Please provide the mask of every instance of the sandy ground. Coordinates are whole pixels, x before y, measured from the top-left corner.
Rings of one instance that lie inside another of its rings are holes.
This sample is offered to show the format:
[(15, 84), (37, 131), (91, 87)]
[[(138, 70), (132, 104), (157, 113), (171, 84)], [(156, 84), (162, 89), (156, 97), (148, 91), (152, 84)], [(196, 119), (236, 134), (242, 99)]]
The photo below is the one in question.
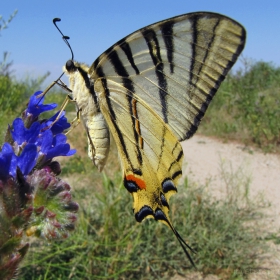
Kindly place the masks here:
[[(280, 155), (270, 154), (265, 154), (260, 151), (246, 148), (239, 143), (224, 143), (219, 140), (199, 135), (197, 135), (182, 144), (185, 156), (184, 173), (190, 180), (199, 184), (206, 184), (209, 191), (213, 196), (219, 198), (226, 195), (226, 184), (221, 173), (224, 171), (236, 174), (233, 177), (239, 180), (239, 175), (243, 180), (247, 177), (250, 181), (250, 197), (253, 198), (261, 193), (266, 201), (270, 202), (271, 206), (266, 211), (269, 216), (266, 218), (267, 232), (278, 231), (279, 233), (280, 224)], [(280, 246), (272, 244), (273, 255), (268, 256), (266, 260), (261, 263), (263, 268), (255, 273), (250, 275), (249, 279), (280, 279)], [(173, 278), (177, 280), (182, 279), (204, 279), (197, 275), (192, 278)], [(204, 278), (207, 279), (220, 279), (213, 275), (214, 278)]]

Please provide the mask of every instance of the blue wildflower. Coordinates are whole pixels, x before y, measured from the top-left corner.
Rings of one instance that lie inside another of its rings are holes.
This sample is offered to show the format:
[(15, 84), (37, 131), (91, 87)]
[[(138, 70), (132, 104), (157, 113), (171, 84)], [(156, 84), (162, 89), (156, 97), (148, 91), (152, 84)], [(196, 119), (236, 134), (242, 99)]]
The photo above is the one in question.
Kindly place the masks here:
[(50, 128), (54, 135), (56, 135), (62, 132), (70, 127), (70, 123), (67, 122), (67, 118), (65, 116), (65, 112), (64, 110), (61, 114), (59, 119), (57, 121), (56, 119), (60, 112), (58, 112), (48, 120), (43, 123), (47, 126), (46, 127), (50, 126), (52, 128)]
[(0, 154), (0, 180), (5, 181), (6, 181), (9, 176), (15, 177), (16, 175), (16, 168), (19, 167), (23, 175), (28, 175), (35, 165), (37, 156), (37, 148), (35, 144), (29, 144), (25, 146), (20, 156), (16, 156), (12, 147), (9, 143), (5, 143), (2, 148), (2, 150)]
[(37, 150), (37, 146), (35, 144), (29, 143), (24, 148), (21, 154), (17, 158), (17, 165), (20, 169), (23, 175), (28, 175), (34, 167), (36, 163), (36, 160), (38, 156)]
[(2, 147), (2, 149), (0, 153), (0, 180), (5, 181), (6, 181), (9, 176), (15, 176), (15, 172), (17, 163), (15, 155), (12, 147), (9, 143), (5, 143)]
[(74, 154), (76, 150), (70, 150), (70, 146), (67, 142), (66, 144), (67, 137), (63, 134), (59, 134), (55, 136), (53, 136), (52, 130), (48, 130), (44, 132), (40, 149), (40, 153), (44, 154), (45, 155), (45, 159), (48, 160), (58, 156), (70, 156)]
[[(30, 99), (28, 106), (23, 115), (23, 118), (16, 118), (13, 122), (12, 129), (10, 129), (12, 145), (5, 143), (0, 154), (0, 179), (7, 179), (9, 175), (14, 177), (16, 173), (16, 168), (19, 167), (23, 175), (26, 176), (31, 172), (35, 166), (41, 168), (46, 164), (50, 163), (53, 158), (59, 156), (68, 156), (73, 155), (76, 151), (70, 149), (70, 145), (66, 141), (66, 136), (62, 134), (64, 130), (70, 127), (64, 112), (57, 118), (60, 112), (58, 112), (49, 119), (41, 122), (37, 120), (38, 116), (43, 112), (54, 109), (57, 105), (53, 104), (45, 105), (43, 104), (44, 98), (37, 98), (42, 92), (36, 92)], [(25, 119), (28, 119), (28, 125), (26, 125)]]
[(40, 114), (46, 111), (52, 110), (57, 107), (57, 104), (53, 103), (54, 104), (49, 104), (45, 105), (43, 104), (44, 100), (44, 96), (39, 98), (38, 97), (41, 93), (42, 95), (42, 91), (38, 91), (31, 96), (28, 106), (26, 110), (26, 115), (32, 115), (34, 120), (36, 118), (40, 115)]
[(19, 145), (23, 144), (24, 142), (29, 143), (35, 143), (40, 132), (41, 128), (41, 124), (38, 122), (34, 122), (31, 126), (30, 128), (25, 128), (23, 120), (19, 118), (16, 118), (13, 122), (13, 129), (11, 133), (12, 133), (13, 140)]

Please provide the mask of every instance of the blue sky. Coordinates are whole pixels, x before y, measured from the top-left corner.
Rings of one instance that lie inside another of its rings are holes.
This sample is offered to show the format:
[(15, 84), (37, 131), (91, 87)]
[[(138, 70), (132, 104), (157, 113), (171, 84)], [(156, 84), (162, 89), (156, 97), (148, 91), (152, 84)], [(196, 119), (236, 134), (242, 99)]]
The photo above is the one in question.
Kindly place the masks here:
[[(52, 23), (53, 17), (59, 17), (63, 20), (59, 24), (63, 32), (71, 38), (70, 43), (74, 52), (75, 60), (86, 63), (90, 65), (99, 55), (114, 43), (132, 32), (151, 23), (181, 14), (197, 11), (209, 11), (224, 14), (238, 21), (245, 26), (247, 33), (247, 43), (242, 56), (255, 60), (272, 61), (276, 66), (280, 66), (280, 0), (263, 1), (257, 0), (253, 1), (239, 0), (203, 0), (181, 1), (177, 0), (107, 1), (91, 1), (87, 0), (73, 1), (62, 0), (58, 1), (52, 0), (45, 1), (31, 0), (26, 1), (6, 0), (1, 5), (0, 14), (7, 20), (10, 14), (17, 8), (18, 13), (7, 29), (0, 34), (0, 58), (4, 51), (8, 51), (13, 64), (14, 74), (19, 77), (23, 77), (28, 74), (33, 77), (44, 74), (48, 71), (52, 73), (46, 82), (50, 82), (60, 75), (62, 67), (70, 57), (70, 52), (61, 39), (61, 35), (57, 32)], [(236, 67), (240, 67), (240, 61)]]

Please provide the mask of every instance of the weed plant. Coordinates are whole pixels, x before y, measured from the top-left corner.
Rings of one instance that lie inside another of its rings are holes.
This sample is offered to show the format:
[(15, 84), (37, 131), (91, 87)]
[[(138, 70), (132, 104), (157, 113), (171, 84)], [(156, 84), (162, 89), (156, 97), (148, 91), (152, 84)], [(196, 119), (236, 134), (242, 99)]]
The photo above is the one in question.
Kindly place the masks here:
[[(86, 180), (83, 175), (86, 171), (89, 176), (96, 176), (91, 172), (92, 166), (88, 160), (81, 169), (80, 163), (77, 169), (81, 175), (74, 195), (76, 200), (80, 200), (81, 206), (77, 229), (70, 238), (42, 248), (40, 242), (33, 245), (20, 274), (20, 279), (146, 279), (167, 279), (176, 274), (184, 275), (194, 271), (173, 234), (166, 226), (149, 219), (140, 224), (136, 223), (132, 210), (132, 199), (123, 186), (121, 176), (117, 175), (113, 181), (103, 174), (103, 188), (99, 190), (91, 183), (85, 186)], [(253, 271), (257, 265), (256, 260), (261, 253), (267, 250), (260, 236), (260, 228), (255, 226), (255, 221), (262, 217), (256, 210), (263, 206), (259, 201), (250, 201), (248, 194), (248, 181), (232, 180), (227, 179), (227, 189), (230, 194), (231, 199), (215, 200), (207, 192), (204, 187), (196, 188), (186, 180), (179, 189), (179, 193), (173, 197), (170, 210), (175, 227), (197, 253), (192, 255), (198, 270), (206, 274), (217, 274), (224, 279), (246, 279), (240, 276), (240, 271)], [(67, 172), (74, 172), (76, 164), (74, 160), (73, 167), (69, 162)], [(232, 176), (236, 178), (238, 174), (230, 174), (225, 172), (226, 176)], [(234, 191), (237, 183), (239, 192)]]
[[(80, 133), (82, 129), (80, 125), (70, 137), (73, 147), (77, 148), (79, 156), (65, 163), (63, 171), (75, 190), (76, 200), (80, 200), (81, 209), (78, 228), (69, 239), (43, 246), (44, 242), (33, 243), (31, 250), (21, 271), (18, 279), (168, 279), (175, 274), (184, 275), (193, 270), (172, 233), (167, 227), (152, 220), (147, 220), (140, 224), (136, 223), (132, 210), (132, 198), (122, 186), (120, 174), (113, 180), (93, 170), (92, 164), (87, 158), (85, 134)], [(261, 239), (260, 227), (251, 226), (260, 217), (256, 210), (263, 205), (248, 198), (248, 183), (239, 181), (239, 188), (244, 189), (243, 193), (229, 191), (237, 188), (235, 183), (236, 174), (225, 173), (225, 187), (229, 192), (230, 199), (215, 200), (206, 192), (204, 187), (197, 188), (186, 180), (176, 196), (172, 198), (170, 211), (175, 228), (198, 253), (192, 256), (198, 270), (205, 274), (212, 273), (218, 274), (224, 279), (244, 279), (236, 272), (254, 270), (258, 256), (266, 250)], [(234, 74), (230, 74), (213, 102), (200, 131), (227, 139), (234, 139), (256, 144), (265, 149), (276, 150), (279, 146), (279, 84), (280, 70), (267, 63), (260, 62)], [(38, 90), (39, 84), (18, 82), (9, 77), (0, 74), (0, 87), (1, 125), (6, 125), (10, 112), (21, 112), (20, 104), (25, 103), (30, 92)], [(115, 148), (113, 158), (109, 159), (107, 171), (112, 179), (116, 173), (117, 158)], [(52, 93), (46, 97), (53, 102), (61, 103), (65, 96)]]
[(0, 130), (2, 134), (0, 136), (3, 140), (3, 133), (6, 129), (7, 123), (11, 123), (11, 121), (23, 111), (31, 95), (38, 90), (45, 79), (48, 75), (43, 76), (36, 79), (27, 78), (23, 81), (18, 81), (14, 78), (8, 75), (0, 75), (0, 120), (1, 118), (0, 126)]

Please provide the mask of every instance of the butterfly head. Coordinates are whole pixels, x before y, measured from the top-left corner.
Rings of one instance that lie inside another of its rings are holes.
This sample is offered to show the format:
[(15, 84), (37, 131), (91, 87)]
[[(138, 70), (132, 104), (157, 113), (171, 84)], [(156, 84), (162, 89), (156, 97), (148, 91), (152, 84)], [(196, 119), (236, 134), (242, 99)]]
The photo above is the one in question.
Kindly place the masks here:
[[(86, 87), (86, 91), (89, 91), (91, 86), (90, 80), (88, 74), (89, 68), (86, 64), (77, 62), (71, 59), (72, 60), (68, 60), (63, 68), (63, 72), (69, 77), (70, 83), (70, 84), (74, 83), (75, 84), (82, 84)], [(71, 84), (70, 87), (71, 89)]]
[(77, 70), (77, 66), (76, 68), (75, 63), (72, 59), (70, 60), (68, 60), (65, 65), (65, 70), (69, 73), (73, 72)]
[[(64, 66), (63, 67), (63, 72), (68, 76), (69, 80), (69, 88), (70, 88), (72, 92), (72, 96), (74, 100), (79, 102), (80, 97), (86, 98), (87, 100), (89, 99), (91, 95), (91, 91), (93, 91), (93, 87), (88, 75), (88, 73), (89, 67), (85, 64), (77, 62), (73, 60), (68, 60)], [(80, 106), (80, 103), (76, 105)]]
[(66, 62), (67, 63), (63, 66), (63, 70), (65, 74), (69, 76), (75, 73), (76, 72), (80, 72), (81, 75), (83, 76), (83, 75), (88, 73), (89, 68), (86, 64), (77, 62), (71, 59)]

